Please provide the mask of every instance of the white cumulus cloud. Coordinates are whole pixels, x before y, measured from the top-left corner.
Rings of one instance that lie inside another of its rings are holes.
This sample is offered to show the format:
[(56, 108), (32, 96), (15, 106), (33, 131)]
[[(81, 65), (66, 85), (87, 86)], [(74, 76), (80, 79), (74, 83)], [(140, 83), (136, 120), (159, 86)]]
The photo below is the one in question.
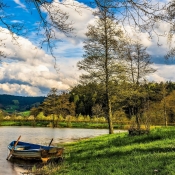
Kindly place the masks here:
[[(59, 0), (54, 0), (52, 3), (53, 8), (59, 6), (61, 9), (69, 14), (69, 22), (72, 22), (75, 30), (71, 37), (67, 37), (58, 31), (55, 31), (56, 36), (60, 39), (62, 39), (62, 42), (55, 41), (56, 47), (53, 51), (56, 58), (56, 62), (59, 70), (58, 73), (54, 68), (55, 61), (53, 57), (48, 54), (45, 50), (36, 46), (35, 44), (39, 39), (34, 32), (27, 38), (15, 35), (17, 43), (14, 41), (7, 29), (0, 28), (0, 40), (5, 43), (5, 47), (0, 47), (0, 51), (4, 51), (7, 57), (2, 59), (0, 66), (0, 93), (9, 94), (31, 96), (37, 96), (46, 95), (51, 87), (55, 87), (59, 90), (66, 90), (78, 83), (78, 78), (81, 73), (76, 66), (77, 62), (82, 59), (83, 51), (83, 41), (85, 38), (85, 34), (88, 24), (94, 24), (94, 17), (92, 14), (93, 9), (77, 1), (71, 0), (65, 0), (64, 2), (67, 6), (60, 6)], [(168, 49), (167, 41), (167, 37), (159, 37), (160, 46), (157, 45), (157, 38), (156, 34), (152, 39), (148, 39), (148, 33), (139, 33), (140, 40), (144, 46), (148, 47), (148, 51), (157, 61), (162, 60), (164, 55)], [(158, 71), (148, 77), (149, 81), (164, 81), (168, 80), (175, 81), (175, 65), (159, 64), (157, 63), (153, 65)], [(159, 33), (163, 33), (168, 30), (169, 26), (165, 23), (161, 22), (155, 30)], [(25, 5), (19, 0), (14, 0), (14, 2), (24, 9)], [(137, 36), (128, 26), (126, 28), (133, 38)], [(73, 5), (85, 7), (83, 8), (75, 8)]]

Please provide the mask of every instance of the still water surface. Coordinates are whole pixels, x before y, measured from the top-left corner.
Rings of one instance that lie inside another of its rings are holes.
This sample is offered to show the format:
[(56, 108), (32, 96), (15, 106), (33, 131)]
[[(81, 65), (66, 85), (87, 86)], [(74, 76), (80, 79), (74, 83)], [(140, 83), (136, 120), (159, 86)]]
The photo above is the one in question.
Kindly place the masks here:
[[(6, 160), (7, 157), (9, 153), (7, 146), (11, 141), (16, 140), (17, 140), (20, 135), (21, 135), (21, 141), (34, 143), (38, 144), (47, 145), (49, 144), (51, 139), (53, 138), (53, 144), (64, 142), (67, 142), (83, 138), (92, 137), (104, 134), (108, 134), (108, 130), (106, 129), (77, 129), (63, 128), (65, 129), (59, 128), (43, 128), (23, 127), (0, 127), (0, 175), (22, 175), (22, 171), (23, 172), (27, 171), (24, 169), (22, 164), (14, 162), (15, 163)], [(123, 131), (117, 130), (115, 132), (121, 132)]]

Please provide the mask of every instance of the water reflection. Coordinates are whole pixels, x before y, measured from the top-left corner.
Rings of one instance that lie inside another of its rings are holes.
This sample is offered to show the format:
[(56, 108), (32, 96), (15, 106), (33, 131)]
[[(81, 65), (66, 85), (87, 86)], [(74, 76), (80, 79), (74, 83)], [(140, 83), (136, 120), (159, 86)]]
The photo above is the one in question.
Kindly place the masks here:
[(12, 157), (11, 157), (9, 161), (11, 162), (13, 172), (16, 172), (17, 174), (19, 173), (21, 174), (25, 172), (30, 172), (33, 166), (35, 165), (37, 167), (41, 167), (45, 164), (41, 163), (43, 162), (39, 160), (25, 160)]
[(11, 163), (11, 169), (14, 175), (17, 175), (22, 174), (20, 173), (24, 171), (24, 169), (20, 168), (21, 167), (14, 163)]

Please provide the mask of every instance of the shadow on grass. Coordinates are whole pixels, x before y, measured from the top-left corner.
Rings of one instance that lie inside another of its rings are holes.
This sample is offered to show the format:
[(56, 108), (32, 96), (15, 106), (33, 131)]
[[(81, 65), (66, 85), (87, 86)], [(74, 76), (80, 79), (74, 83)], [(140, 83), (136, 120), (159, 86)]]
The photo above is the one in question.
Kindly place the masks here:
[[(134, 152), (140, 155), (156, 153), (162, 153), (175, 152), (175, 147), (173, 147), (169, 145), (163, 147), (163, 148), (159, 147), (155, 144), (156, 145), (153, 144), (157, 142), (155, 141), (164, 141), (165, 139), (169, 139), (171, 138), (175, 140), (175, 130), (168, 130), (167, 128), (167, 131), (161, 132), (161, 130), (157, 130), (148, 135), (138, 136), (128, 136), (127, 134), (120, 136), (116, 134), (113, 135), (109, 137), (110, 136), (105, 136), (101, 138), (100, 137), (80, 142), (77, 144), (72, 144), (73, 149), (70, 149), (69, 152), (70, 156), (67, 157), (67, 161), (73, 162), (89, 160), (94, 160), (98, 158), (102, 159), (111, 158), (118, 158), (118, 159), (132, 155)], [(145, 148), (143, 146), (147, 144), (151, 144), (149, 147)], [(139, 145), (142, 144), (142, 147)]]
[(125, 156), (131, 155), (134, 152), (143, 155), (145, 154), (162, 153), (174, 152), (175, 154), (175, 148), (170, 147), (160, 148), (154, 147), (156, 148), (151, 148), (144, 150), (146, 149), (139, 148), (135, 148), (128, 151), (119, 151), (121, 150), (108, 151), (108, 149), (101, 149), (99, 152), (95, 151), (97, 152), (93, 152), (98, 149), (90, 149), (87, 151), (86, 149), (86, 155), (83, 156), (83, 154), (84, 150), (79, 150), (71, 153), (70, 159), (72, 159), (74, 156), (76, 160), (78, 159), (85, 160), (99, 158), (106, 158), (107, 156), (110, 157), (115, 157), (119, 158)]

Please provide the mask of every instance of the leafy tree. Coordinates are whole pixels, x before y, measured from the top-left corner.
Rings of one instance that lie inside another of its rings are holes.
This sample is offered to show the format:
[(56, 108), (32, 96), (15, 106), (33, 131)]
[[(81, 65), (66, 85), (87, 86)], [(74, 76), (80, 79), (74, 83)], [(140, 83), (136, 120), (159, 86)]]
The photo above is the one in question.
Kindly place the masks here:
[(102, 105), (96, 104), (92, 107), (92, 114), (97, 117), (103, 117), (104, 115), (104, 113)]
[(96, 21), (95, 25), (89, 25), (87, 34), (86, 32), (87, 39), (84, 43), (84, 48), (85, 52), (84, 56), (84, 60), (78, 62), (78, 68), (84, 70), (88, 73), (81, 76), (82, 80), (95, 81), (102, 84), (104, 86), (105, 92), (106, 112), (106, 116), (108, 120), (109, 128), (109, 133), (111, 134), (113, 133), (111, 101), (110, 81), (116, 81), (116, 78), (120, 71), (120, 66), (117, 60), (119, 57), (119, 49), (121, 45), (122, 41), (123, 33), (119, 26), (113, 17), (114, 15), (112, 11), (109, 11), (108, 7), (110, 3), (109, 1), (103, 1), (103, 7), (101, 7), (96, 15), (98, 15), (98, 19)]
[(70, 94), (66, 93), (62, 93), (61, 96), (60, 94), (57, 100), (57, 114), (61, 115), (65, 117), (65, 116), (70, 115), (74, 116), (75, 114), (75, 106), (74, 102), (70, 102)]
[(33, 115), (34, 116), (34, 120), (36, 120), (36, 118), (38, 115), (42, 110), (43, 109), (39, 106), (40, 107), (32, 107), (30, 110), (30, 115)]
[(160, 82), (159, 84), (157, 83), (154, 84), (154, 86), (151, 86), (154, 91), (154, 96), (150, 96), (153, 101), (155, 102), (156, 109), (154, 110), (158, 110), (161, 111), (161, 116), (160, 118), (161, 124), (163, 120), (165, 122), (163, 122), (166, 127), (168, 124), (168, 113), (167, 113), (169, 109), (168, 105), (168, 101), (166, 101), (170, 98), (168, 97), (173, 91), (173, 84), (170, 82)]
[(174, 110), (175, 102), (175, 90), (173, 91), (167, 96), (165, 101), (166, 101), (167, 114), (169, 119), (170, 124), (171, 123), (174, 123), (175, 121), (175, 108)]
[(156, 70), (151, 67), (152, 62), (150, 60), (150, 56), (147, 52), (145, 47), (138, 41), (132, 43), (126, 47), (124, 49), (126, 59), (126, 63), (127, 71), (126, 73), (127, 79), (132, 85), (133, 88), (129, 88), (129, 92), (127, 100), (130, 107), (129, 108), (129, 112), (130, 116), (135, 116), (136, 120), (137, 128), (140, 129), (141, 117), (145, 111), (145, 109), (149, 110), (149, 105), (147, 105), (149, 101), (149, 87), (144, 85), (145, 83), (144, 84), (145, 77), (149, 74), (156, 72), (154, 71)]
[(93, 82), (93, 83), (84, 84), (80, 84), (72, 88), (70, 94), (70, 100), (75, 103), (76, 107), (76, 114), (88, 115), (92, 116), (92, 107), (97, 103), (104, 105), (103, 102), (104, 100), (103, 95), (103, 91), (100, 84), (99, 86), (98, 84)]
[(167, 111), (167, 105), (166, 98), (165, 98), (167, 94), (166, 88), (166, 84), (163, 83), (162, 89), (162, 93), (163, 97), (161, 103), (162, 101), (163, 111), (163, 117), (164, 115), (163, 119), (164, 117), (164, 123), (166, 127), (168, 124)]
[(121, 98), (124, 100), (122, 101), (123, 109), (124, 109), (126, 113), (129, 118), (135, 117), (136, 124), (138, 129), (140, 129), (141, 121), (141, 115), (143, 114), (144, 102), (146, 94), (145, 90), (142, 85), (141, 87), (135, 84), (130, 83), (126, 84), (123, 90), (124, 92), (124, 97), (126, 98)]
[(37, 107), (32, 108), (31, 113), (33, 113), (35, 115), (39, 114), (37, 113), (43, 111), (45, 116), (52, 115), (53, 119), (53, 128), (55, 124), (55, 117), (60, 115), (64, 116), (69, 115), (75, 115), (75, 107), (74, 103), (69, 101), (70, 95), (67, 93), (58, 94), (58, 90), (56, 88), (52, 88), (43, 102), (43, 103), (36, 108)]
[(51, 114), (55, 114), (57, 113), (57, 109), (56, 102), (58, 97), (57, 90), (56, 88), (52, 88), (48, 94), (47, 97), (43, 102), (41, 106), (43, 107), (44, 112), (46, 116)]

